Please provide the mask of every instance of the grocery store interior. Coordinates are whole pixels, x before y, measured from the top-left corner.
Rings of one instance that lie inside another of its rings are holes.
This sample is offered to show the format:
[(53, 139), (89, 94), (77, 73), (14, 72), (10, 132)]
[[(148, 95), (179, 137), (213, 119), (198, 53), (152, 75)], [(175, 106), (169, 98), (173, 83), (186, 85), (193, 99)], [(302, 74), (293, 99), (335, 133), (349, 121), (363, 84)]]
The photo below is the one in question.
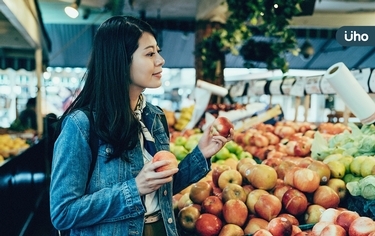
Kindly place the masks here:
[[(298, 12), (278, 21), (286, 24), (285, 31), (291, 32), (294, 51), (284, 47), (277, 52), (285, 64), (272, 65), (269, 61), (273, 54), (265, 49), (260, 49), (266, 60), (248, 59), (249, 54), (257, 54), (252, 51), (246, 52), (244, 40), (233, 46), (237, 53), (225, 48), (219, 52), (222, 57), (213, 61), (203, 61), (203, 56), (199, 54), (200, 44), (217, 29), (225, 29), (227, 20), (233, 18), (231, 6), (242, 7), (249, 16), (246, 27), (250, 28), (253, 36), (247, 42), (271, 42), (280, 35), (263, 29), (261, 20), (256, 24), (250, 19), (256, 8), (254, 1), (198, 0), (0, 0), (0, 235), (49, 236), (54, 231), (49, 216), (48, 189), (52, 151), (48, 147), (48, 116), (53, 115), (60, 116), (70, 104), (81, 87), (96, 30), (102, 22), (114, 15), (131, 15), (149, 22), (157, 32), (157, 40), (165, 60), (161, 88), (144, 90), (148, 101), (162, 108), (166, 113), (171, 134), (171, 142), (175, 142), (176, 136), (188, 136), (186, 131), (197, 129), (204, 130), (209, 122), (220, 116), (226, 116), (234, 125), (235, 131), (242, 137), (252, 130), (269, 125), (277, 142), (259, 146), (251, 141), (233, 140), (261, 164), (275, 166), (267, 155), (273, 151), (281, 155), (280, 146), (287, 148), (297, 141), (281, 132), (277, 125), (293, 126), (295, 136), (305, 136), (307, 130), (327, 134), (303, 139), (303, 148), (309, 148), (308, 152), (299, 157), (328, 164), (323, 159), (331, 149), (340, 150), (340, 155), (348, 154), (349, 147), (354, 160), (356, 156), (375, 156), (375, 144), (370, 148), (352, 137), (361, 133), (363, 139), (372, 140), (375, 131), (366, 126), (374, 122), (375, 106), (375, 40), (370, 44), (355, 43), (344, 45), (338, 40), (342, 27), (348, 30), (374, 30), (375, 14), (375, 0), (301, 0), (283, 1), (275, 0), (259, 1), (265, 9), (286, 9), (291, 2), (299, 6)], [(23, 127), (18, 122), (21, 114), (27, 107), (30, 98), (36, 98), (37, 128)], [(371, 200), (375, 199), (375, 187), (371, 186), (374, 194), (357, 204), (363, 206), (363, 211), (356, 209), (360, 216), (375, 219), (375, 208)], [(205, 74), (205, 64), (216, 62), (213, 78)], [(77, 8), (78, 16), (70, 18), (64, 10), (68, 5)], [(346, 198), (335, 208), (346, 208), (351, 191), (345, 188)], [(344, 180), (345, 173), (339, 176), (331, 166), (330, 178)], [(251, 235), (256, 231), (242, 224), (243, 235)], [(318, 222), (304, 220), (300, 225), (311, 223), (310, 231)], [(226, 163), (221, 156), (216, 156), (217, 164)], [(299, 212), (298, 220), (309, 214), (306, 209), (303, 213)], [(196, 230), (185, 235), (204, 235)], [(316, 144), (322, 139), (327, 140), (323, 147)], [(287, 14), (290, 9), (278, 14), (282, 17)], [(368, 175), (375, 175), (375, 165)], [(293, 152), (284, 156), (299, 156)], [(255, 213), (255, 217), (261, 217), (262, 213)], [(346, 175), (351, 167), (346, 166)], [(335, 74), (334, 66), (340, 70)], [(282, 205), (284, 213), (289, 213)]]

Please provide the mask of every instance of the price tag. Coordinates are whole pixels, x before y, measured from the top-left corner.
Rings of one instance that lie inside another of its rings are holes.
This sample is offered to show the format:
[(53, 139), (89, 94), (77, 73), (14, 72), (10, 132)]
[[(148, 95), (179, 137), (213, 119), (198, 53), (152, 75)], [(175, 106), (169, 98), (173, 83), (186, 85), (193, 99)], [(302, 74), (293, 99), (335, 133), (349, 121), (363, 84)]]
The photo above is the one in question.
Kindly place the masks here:
[(371, 90), (369, 90), (369, 85), (368, 83), (371, 72), (371, 69), (369, 68), (365, 68), (360, 70), (355, 70), (351, 71), (351, 72), (355, 78), (356, 78), (359, 83), (364, 89), (367, 93)]
[(293, 84), (289, 94), (293, 96), (303, 97), (305, 94), (304, 92), (306, 80), (305, 81), (305, 77), (297, 77), (295, 83)]
[(371, 93), (375, 93), (375, 69), (373, 69), (371, 74), (369, 78), (369, 83), (368, 81), (370, 91)]
[(323, 77), (321, 80), (320, 86), (322, 94), (336, 94), (336, 92), (332, 87), (331, 85), (326, 78)]
[(284, 79), (282, 84), (281, 89), (283, 95), (289, 95), (290, 93), (290, 91), (296, 79), (294, 78), (288, 78)]
[(304, 78), (306, 79), (305, 88), (306, 94), (320, 94), (322, 93), (320, 87), (320, 80), (322, 79), (323, 75), (319, 75), (321, 76), (311, 76)]
[(269, 90), (271, 95), (279, 95), (283, 94), (281, 92), (281, 88), (282, 80), (280, 79), (276, 80), (272, 80), (270, 84)]

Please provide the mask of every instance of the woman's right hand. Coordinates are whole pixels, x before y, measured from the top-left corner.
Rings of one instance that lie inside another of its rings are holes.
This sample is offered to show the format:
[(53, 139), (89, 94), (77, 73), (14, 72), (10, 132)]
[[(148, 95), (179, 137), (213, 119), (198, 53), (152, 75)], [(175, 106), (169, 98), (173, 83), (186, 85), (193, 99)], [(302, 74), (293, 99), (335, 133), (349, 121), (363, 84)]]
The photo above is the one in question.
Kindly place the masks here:
[(165, 160), (161, 161), (158, 161), (153, 163), (152, 161), (146, 163), (135, 179), (139, 193), (142, 196), (148, 194), (157, 190), (164, 184), (172, 181), (173, 177), (173, 175), (177, 173), (178, 172), (178, 168), (176, 168), (159, 172), (156, 172), (155, 169), (162, 166), (169, 164), (169, 161)]

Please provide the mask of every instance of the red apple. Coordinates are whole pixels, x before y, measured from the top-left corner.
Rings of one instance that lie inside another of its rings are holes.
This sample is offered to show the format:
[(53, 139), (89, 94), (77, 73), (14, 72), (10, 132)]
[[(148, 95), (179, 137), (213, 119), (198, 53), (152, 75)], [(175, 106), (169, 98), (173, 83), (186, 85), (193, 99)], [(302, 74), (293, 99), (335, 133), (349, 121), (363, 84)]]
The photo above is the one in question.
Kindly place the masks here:
[(335, 208), (328, 208), (321, 213), (320, 220), (318, 221), (323, 222), (335, 223), (336, 220), (338, 215), (339, 215), (341, 211)]
[(295, 216), (298, 216), (302, 214), (306, 211), (308, 203), (306, 195), (304, 193), (297, 189), (292, 188), (292, 189), (287, 190), (284, 194), (282, 200), (283, 207), (286, 211), (287, 212)]
[(248, 215), (248, 209), (245, 203), (242, 201), (238, 199), (231, 199), (224, 203), (224, 204), (222, 212), (223, 216), (224, 219), (226, 223), (230, 223), (235, 224), (241, 227), (244, 225), (247, 219)]
[(255, 189), (247, 195), (246, 204), (250, 212), (254, 214), (255, 212), (254, 206), (255, 204), (258, 200), (260, 196), (266, 194), (271, 194), (265, 190), (259, 189)]
[(223, 203), (219, 197), (215, 196), (209, 196), (203, 201), (201, 206), (202, 208), (202, 213), (209, 213), (217, 216), (220, 217), (222, 216)]
[(330, 178), (331, 174), (331, 171), (328, 165), (322, 161), (314, 160), (306, 167), (309, 169), (314, 171), (319, 175), (320, 179), (320, 185), (323, 185), (327, 183)]
[(232, 123), (228, 118), (224, 117), (220, 116), (222, 117), (217, 117), (214, 121), (211, 128), (211, 134), (216, 135), (220, 135), (224, 137), (228, 137), (230, 135), (231, 129), (234, 129), (234, 125)]
[(230, 224), (225, 224), (222, 228), (218, 236), (237, 236), (244, 235), (244, 233), (243, 229), (239, 226), (235, 224), (232, 224), (228, 223)]
[(250, 219), (249, 220), (246, 225), (244, 229), (244, 233), (247, 235), (249, 235), (254, 234), (257, 230), (262, 229), (267, 229), (268, 223), (270, 223), (266, 220), (262, 218), (258, 217), (254, 217)]
[(299, 221), (298, 220), (294, 215), (287, 213), (282, 213), (277, 216), (279, 217), (283, 217), (289, 220), (292, 224), (293, 225), (299, 226), (297, 225), (299, 225)]
[(276, 186), (274, 187), (276, 188), (274, 188), (272, 193), (277, 197), (278, 197), (281, 202), (282, 200), (282, 198), (286, 191), (294, 187), (291, 186), (286, 184), (280, 184)]
[(340, 199), (338, 194), (330, 187), (325, 185), (320, 185), (314, 193), (313, 196), (313, 203), (316, 204), (320, 205), (326, 208), (337, 208), (340, 202)]
[(178, 216), (177, 218), (180, 225), (184, 230), (190, 232), (194, 232), (195, 228), (195, 224), (200, 215), (200, 212), (196, 206), (191, 205), (183, 208), (178, 212)]
[(332, 224), (330, 224), (323, 228), (319, 236), (346, 236), (347, 234), (344, 228), (338, 225)]
[(269, 221), (277, 216), (280, 212), (282, 208), (282, 204), (280, 200), (275, 196), (271, 194), (266, 194), (259, 196), (259, 197), (254, 206), (255, 213), (262, 218), (268, 221)]
[(212, 180), (214, 185), (218, 187), (219, 187), (218, 182), (219, 177), (223, 171), (231, 169), (231, 167), (227, 165), (222, 164), (220, 165), (216, 165), (212, 170)]
[(156, 168), (155, 171), (158, 172), (166, 170), (173, 169), (178, 167), (178, 162), (176, 157), (172, 152), (164, 150), (160, 150), (162, 151), (158, 151), (154, 156), (152, 160), (154, 162), (163, 160), (167, 160), (171, 162), (170, 163), (166, 165)]
[(230, 183), (234, 183), (240, 185), (242, 185), (242, 180), (243, 180), (242, 176), (237, 170), (231, 169), (223, 172), (222, 173), (219, 177), (218, 182), (219, 187), (222, 189), (224, 189), (227, 184)]
[(333, 225), (333, 223), (325, 221), (320, 221), (316, 223), (311, 230), (313, 236), (319, 236), (322, 231), (325, 227), (329, 225)]
[(245, 200), (246, 202), (247, 195), (255, 189), (252, 185), (248, 184), (244, 184), (246, 185), (242, 185), (243, 190), (244, 189), (246, 196)]
[(199, 181), (195, 183), (193, 183), (191, 188), (190, 190), (189, 197), (192, 201), (194, 203), (201, 204), (207, 197), (211, 195), (212, 191), (212, 187), (208, 182), (204, 181)]
[(266, 229), (260, 229), (254, 233), (253, 236), (273, 236), (271, 232), (270, 232)]
[(311, 193), (313, 192), (319, 187), (320, 183), (320, 178), (318, 174), (314, 171), (307, 168), (301, 168), (295, 170), (293, 178), (294, 178), (293, 185), (295, 188), (303, 192), (307, 193)]
[(280, 163), (280, 165), (276, 167), (275, 168), (275, 169), (277, 173), (279, 179), (284, 179), (285, 175), (289, 170), (291, 167), (295, 167), (296, 165), (296, 164), (290, 161), (284, 160)]
[(267, 165), (263, 164), (256, 164), (258, 165), (254, 165), (254, 167), (250, 169), (249, 173), (246, 173), (246, 177), (250, 184), (256, 188), (266, 190), (270, 190), (274, 188), (277, 182), (277, 173), (275, 169)]
[(375, 222), (371, 218), (364, 216), (360, 216), (362, 217), (359, 217), (352, 222), (349, 227), (349, 231), (348, 231), (350, 236), (366, 236), (371, 233), (375, 231)]
[(338, 225), (339, 225), (344, 228), (347, 232), (349, 231), (349, 227), (352, 222), (356, 219), (360, 217), (360, 216), (357, 212), (348, 210), (342, 210), (338, 215), (335, 221), (335, 224)]
[(224, 203), (231, 199), (238, 199), (244, 202), (246, 201), (246, 199), (247, 195), (246, 195), (245, 191), (242, 186), (234, 183), (228, 183), (224, 188), (222, 192), (222, 200)]
[(271, 232), (271, 234), (276, 236), (277, 235), (283, 236), (284, 235), (291, 235), (292, 231), (292, 224), (287, 218), (283, 217), (275, 217), (269, 221), (267, 228), (267, 230)]
[(320, 220), (322, 213), (327, 209), (319, 205), (315, 204), (312, 204), (308, 206), (304, 214), (304, 222), (307, 224), (314, 224), (320, 221)]
[(200, 215), (195, 223), (196, 233), (200, 236), (209, 236), (218, 235), (220, 232), (222, 228), (223, 224), (221, 220), (216, 216), (212, 214), (206, 213), (204, 213)]

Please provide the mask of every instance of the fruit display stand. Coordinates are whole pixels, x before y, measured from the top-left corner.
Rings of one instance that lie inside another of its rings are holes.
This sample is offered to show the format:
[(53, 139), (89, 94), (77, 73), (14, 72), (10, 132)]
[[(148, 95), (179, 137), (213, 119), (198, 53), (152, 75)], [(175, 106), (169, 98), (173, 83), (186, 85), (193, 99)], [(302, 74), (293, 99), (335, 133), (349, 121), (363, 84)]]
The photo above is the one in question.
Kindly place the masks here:
[[(371, 153), (360, 153), (365, 150), (375, 152), (373, 146), (363, 147), (364, 139), (369, 145), (373, 136), (373, 126), (359, 128), (352, 124), (348, 126), (338, 123), (322, 123), (318, 125), (307, 122), (279, 121), (273, 125), (261, 123), (243, 132), (235, 132), (234, 140), (225, 145), (212, 159), (212, 169), (206, 177), (174, 196), (174, 207), (178, 224), (182, 235), (323, 235), (375, 235), (375, 227), (373, 202), (366, 199), (356, 200), (362, 196), (351, 196), (346, 185), (375, 174), (370, 167), (363, 168), (360, 164), (361, 159), (365, 165), (373, 167), (372, 162), (375, 158)], [(195, 130), (176, 143), (172, 143), (171, 149), (185, 145), (190, 138), (199, 136), (199, 131)], [(361, 158), (359, 153), (369, 159)], [(179, 158), (184, 159), (182, 154)]]

